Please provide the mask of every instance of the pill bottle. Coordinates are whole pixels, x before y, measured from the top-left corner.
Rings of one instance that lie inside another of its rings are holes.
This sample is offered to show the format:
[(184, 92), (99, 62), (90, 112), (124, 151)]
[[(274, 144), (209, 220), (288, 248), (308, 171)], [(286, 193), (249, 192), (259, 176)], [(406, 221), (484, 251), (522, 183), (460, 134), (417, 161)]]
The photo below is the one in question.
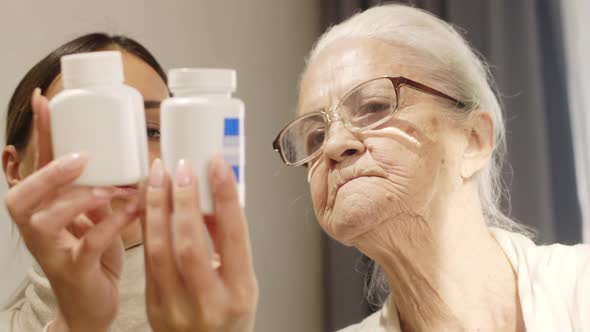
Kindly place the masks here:
[(213, 213), (213, 203), (209, 185), (208, 172), (209, 163), (215, 153), (221, 152), (232, 168), (237, 184), (237, 189), (241, 206), (245, 206), (245, 192), (244, 175), (245, 159), (244, 104), (240, 99), (232, 97), (237, 87), (236, 71), (231, 69), (195, 68), (179, 68), (170, 70), (168, 74), (168, 85), (173, 97), (164, 100), (161, 106), (161, 149), (162, 159), (169, 174), (174, 174), (178, 161), (184, 159), (192, 167), (199, 180), (200, 202), (201, 212), (209, 215)]
[(136, 89), (124, 84), (124, 73), (121, 53), (117, 51), (104, 51), (67, 55), (61, 58), (61, 72), (64, 89), (49, 101), (51, 131), (53, 151), (56, 158), (69, 153), (85, 152), (89, 158), (87, 165), (75, 184), (98, 186), (112, 185), (116, 186), (133, 185), (148, 175), (149, 166), (144, 105), (142, 96)]

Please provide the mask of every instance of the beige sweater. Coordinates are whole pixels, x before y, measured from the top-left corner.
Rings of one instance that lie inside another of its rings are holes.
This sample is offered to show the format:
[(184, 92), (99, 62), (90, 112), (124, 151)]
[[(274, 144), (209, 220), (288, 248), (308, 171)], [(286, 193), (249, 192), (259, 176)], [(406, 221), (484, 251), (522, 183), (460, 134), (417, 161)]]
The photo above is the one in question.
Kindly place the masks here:
[[(56, 300), (49, 283), (38, 265), (34, 264), (25, 279), (0, 314), (0, 332), (41, 332), (48, 322), (55, 318), (57, 307)], [(147, 319), (145, 301), (145, 278), (143, 254), (143, 246), (139, 246), (126, 250), (124, 268), (120, 281), (119, 308), (119, 313), (112, 327), (111, 332), (134, 332), (151, 331)]]
[[(529, 239), (522, 235), (505, 231), (493, 227), (491, 231), (509, 259), (518, 276), (518, 289), (525, 326), (527, 331), (541, 332), (549, 332), (590, 331), (590, 245), (565, 246), (557, 244), (549, 246), (537, 246)], [(339, 332), (401, 332), (399, 319), (393, 298), (390, 296), (381, 310), (370, 316), (360, 323), (346, 328)]]

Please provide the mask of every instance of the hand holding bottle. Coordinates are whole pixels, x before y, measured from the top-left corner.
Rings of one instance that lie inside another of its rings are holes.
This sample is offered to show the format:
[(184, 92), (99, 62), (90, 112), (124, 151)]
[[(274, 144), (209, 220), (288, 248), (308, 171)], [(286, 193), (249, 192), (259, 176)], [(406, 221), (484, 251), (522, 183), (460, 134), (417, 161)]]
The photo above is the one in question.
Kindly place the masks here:
[(82, 173), (87, 160), (85, 154), (69, 154), (52, 161), (50, 142), (49, 115), (46, 98), (42, 97), (37, 90), (33, 98), (32, 105), (34, 113), (35, 133), (39, 151), (36, 164), (39, 169), (11, 188), (5, 197), (5, 204), (27, 247), (45, 273), (57, 298), (59, 315), (51, 326), (49, 331), (106, 331), (116, 316), (118, 297), (117, 285), (123, 262), (123, 246), (119, 233), (127, 223), (138, 216), (133, 204), (127, 211), (113, 213), (108, 206), (114, 192), (112, 188), (75, 187), (69, 185)]
[[(217, 156), (212, 162), (209, 171), (209, 181), (213, 197), (214, 216), (206, 219), (200, 211), (198, 181), (185, 161), (180, 161), (173, 181), (167, 176), (163, 163), (158, 159), (154, 162), (146, 192), (146, 207), (144, 223), (144, 242), (146, 265), (146, 284), (147, 310), (150, 323), (154, 331), (246, 332), (253, 331), (254, 318), (258, 295), (258, 288), (253, 266), (246, 220), (239, 203), (233, 171), (221, 156)], [(220, 256), (221, 267), (215, 268), (211, 263), (207, 246), (205, 224), (206, 222), (216, 251)]]

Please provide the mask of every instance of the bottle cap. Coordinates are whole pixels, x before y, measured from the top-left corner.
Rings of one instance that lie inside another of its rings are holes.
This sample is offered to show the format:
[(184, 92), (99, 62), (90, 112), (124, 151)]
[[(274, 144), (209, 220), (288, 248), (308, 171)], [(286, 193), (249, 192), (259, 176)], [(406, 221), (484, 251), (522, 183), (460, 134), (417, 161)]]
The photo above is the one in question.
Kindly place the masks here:
[(122, 83), (124, 79), (123, 63), (120, 51), (100, 51), (98, 52), (93, 52), (73, 54), (61, 57), (61, 69), (64, 88), (69, 89), (92, 85), (114, 83)]
[(179, 68), (175, 69), (171, 69), (168, 73), (168, 85), (173, 94), (176, 91), (190, 90), (202, 93), (231, 93), (235, 92), (237, 84), (236, 71), (232, 69), (195, 68)]

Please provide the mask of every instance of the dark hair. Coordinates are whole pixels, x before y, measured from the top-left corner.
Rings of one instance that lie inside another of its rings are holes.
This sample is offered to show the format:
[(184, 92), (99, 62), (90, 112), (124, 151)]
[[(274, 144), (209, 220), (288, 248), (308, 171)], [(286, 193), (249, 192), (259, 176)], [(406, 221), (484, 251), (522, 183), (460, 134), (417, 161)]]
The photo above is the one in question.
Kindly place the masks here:
[(77, 38), (64, 44), (53, 51), (30, 69), (17, 86), (9, 102), (6, 118), (6, 145), (13, 145), (19, 151), (26, 146), (30, 137), (32, 122), (32, 112), (30, 101), (34, 89), (39, 87), (44, 94), (48, 87), (61, 72), (60, 58), (65, 55), (103, 50), (109, 47), (115, 46), (141, 59), (156, 71), (166, 83), (166, 74), (153, 55), (143, 46), (133, 39), (118, 35), (112, 36), (102, 33), (90, 33)]

